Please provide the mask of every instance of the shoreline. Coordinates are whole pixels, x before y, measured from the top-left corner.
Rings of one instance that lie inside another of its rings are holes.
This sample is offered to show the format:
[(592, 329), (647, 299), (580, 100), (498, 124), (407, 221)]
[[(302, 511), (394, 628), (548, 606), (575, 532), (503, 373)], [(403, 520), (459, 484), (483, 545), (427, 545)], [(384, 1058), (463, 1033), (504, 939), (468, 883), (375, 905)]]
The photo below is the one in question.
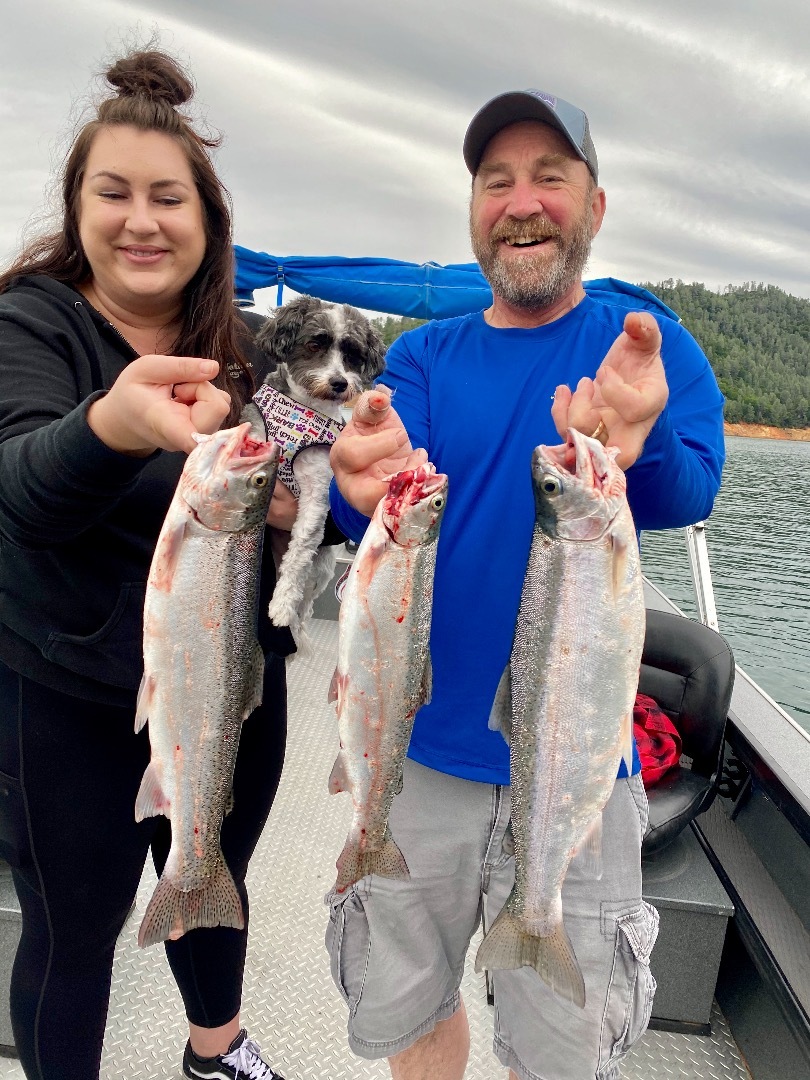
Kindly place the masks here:
[(725, 422), (724, 427), (724, 435), (729, 436), (734, 436), (750, 438), (759, 438), (789, 441), (801, 441), (810, 442), (810, 429), (781, 428), (759, 424), (750, 424), (742, 423), (732, 424)]

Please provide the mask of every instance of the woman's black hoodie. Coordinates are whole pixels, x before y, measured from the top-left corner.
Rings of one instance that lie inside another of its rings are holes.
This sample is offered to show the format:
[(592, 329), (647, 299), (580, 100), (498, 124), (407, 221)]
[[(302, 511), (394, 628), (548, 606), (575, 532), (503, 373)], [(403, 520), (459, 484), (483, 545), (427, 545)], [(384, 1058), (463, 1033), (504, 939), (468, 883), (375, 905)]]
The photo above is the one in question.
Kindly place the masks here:
[[(157, 452), (144, 460), (112, 451), (94, 435), (85, 418), (89, 404), (109, 388), (126, 365), (137, 355), (116, 329), (73, 288), (41, 275), (20, 276), (0, 297), (0, 661), (34, 680), (71, 694), (122, 705), (132, 703), (142, 675), (142, 615), (146, 581), (156, 541), (186, 458), (182, 453)], [(276, 576), (268, 542), (262, 572), (259, 637), (265, 650), (287, 655), (293, 648), (289, 631), (273, 628), (265, 614)], [(264, 376), (262, 353), (251, 351), (257, 385)]]

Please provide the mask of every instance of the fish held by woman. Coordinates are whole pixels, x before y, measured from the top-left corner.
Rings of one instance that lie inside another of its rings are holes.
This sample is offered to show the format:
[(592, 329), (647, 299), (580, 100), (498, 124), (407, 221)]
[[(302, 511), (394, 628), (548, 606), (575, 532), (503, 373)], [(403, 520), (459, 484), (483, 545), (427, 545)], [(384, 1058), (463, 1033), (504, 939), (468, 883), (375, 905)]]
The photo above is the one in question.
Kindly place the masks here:
[(337, 861), (336, 891), (342, 892), (369, 873), (404, 879), (410, 875), (404, 858), (389, 830), (388, 817), (394, 797), (402, 788), (403, 766), (417, 709), (431, 698), (431, 672), (429, 646), (433, 583), (439, 532), (446, 502), (448, 479), (429, 463), (401, 472), (391, 477), (386, 495), (379, 502), (353, 562), (342, 597), (339, 625), (338, 661), (329, 697), (336, 702), (341, 747), (329, 781), (330, 792), (350, 791), (354, 804), (349, 836)]
[(476, 971), (532, 966), (557, 994), (583, 1007), (585, 1003), (584, 978), (564, 925), (561, 890), (572, 856), (579, 851), (595, 875), (599, 876), (602, 811), (613, 789), (621, 759), (632, 765), (632, 714), (645, 631), (645, 608), (636, 532), (626, 497), (626, 477), (615, 461), (618, 452), (571, 429), (567, 443), (556, 447), (538, 446), (532, 456), (535, 524), (510, 659), (495, 697), (489, 726), (502, 731), (510, 744), (511, 780), (511, 826), (514, 842), (516, 884), (477, 952)]
[(189, 455), (159, 537), (148, 580), (144, 614), (144, 674), (138, 698), (136, 732), (148, 721), (152, 754), (136, 800), (136, 820), (164, 813), (171, 820), (171, 848), (163, 872), (144, 915), (137, 939), (142, 947), (176, 937), (197, 926), (245, 926), (241, 900), (220, 848), (220, 826), (228, 805), (242, 722), (262, 701), (264, 658), (257, 640), (258, 587), (265, 522), (275, 482), (278, 454), (277, 444), (252, 440), (249, 422), (199, 438), (197, 447)]

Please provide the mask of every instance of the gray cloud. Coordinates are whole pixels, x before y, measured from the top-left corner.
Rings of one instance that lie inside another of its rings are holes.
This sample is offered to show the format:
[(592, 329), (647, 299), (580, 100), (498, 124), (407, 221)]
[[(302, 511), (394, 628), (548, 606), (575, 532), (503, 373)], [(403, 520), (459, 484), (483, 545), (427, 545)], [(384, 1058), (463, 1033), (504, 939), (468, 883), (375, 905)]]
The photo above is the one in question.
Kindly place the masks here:
[(615, 0), (608, 9), (598, 0), (506, 0), (497, 6), (477, 0), (413, 0), (407, 5), (384, 5), (367, 0), (305, 0), (297, 6), (262, 0), (223, 5), (217, 0), (73, 0), (40, 0), (35, 9), (6, 4), (0, 48), (0, 140), (4, 162), (0, 206), (0, 260), (6, 261), (19, 242), (21, 227), (42, 204), (43, 193), (86, 97), (89, 79), (129, 34), (160, 28), (162, 44), (190, 64), (207, 117), (227, 136), (216, 160), (234, 199), (237, 242), (276, 254), (376, 255), (419, 261), (457, 262), (470, 258), (465, 219), (469, 180), (459, 152), (467, 121), (485, 100), (504, 89), (535, 85), (581, 104), (590, 115), (609, 210), (591, 259), (590, 276), (609, 274), (634, 281), (679, 277), (716, 287), (754, 279), (810, 298), (810, 199), (805, 167), (810, 141), (810, 91), (805, 44), (810, 36), (810, 12), (804, 0), (680, 0)]

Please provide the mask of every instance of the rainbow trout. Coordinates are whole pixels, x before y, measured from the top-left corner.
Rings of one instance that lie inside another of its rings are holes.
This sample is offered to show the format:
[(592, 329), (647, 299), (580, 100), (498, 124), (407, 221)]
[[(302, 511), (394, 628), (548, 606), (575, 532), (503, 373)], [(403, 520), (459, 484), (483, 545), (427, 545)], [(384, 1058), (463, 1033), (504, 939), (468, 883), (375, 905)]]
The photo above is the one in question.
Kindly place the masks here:
[(138, 698), (136, 732), (148, 721), (152, 754), (135, 803), (136, 821), (162, 813), (171, 820), (172, 843), (165, 868), (147, 908), (138, 934), (139, 945), (147, 946), (201, 926), (244, 926), (241, 900), (220, 848), (220, 826), (228, 804), (242, 722), (261, 703), (264, 659), (256, 637), (259, 574), (266, 516), (275, 481), (279, 448), (272, 442), (255, 442), (250, 436), (250, 423), (201, 437), (187, 460), (163, 526), (150, 569), (144, 609), (144, 674)]
[(494, 700), (490, 726), (502, 730), (511, 748), (511, 820), (515, 857), (515, 887), (477, 952), (475, 971), (531, 966), (562, 997), (584, 1007), (586, 986), (564, 925), (561, 892), (571, 857), (581, 849), (597, 875), (601, 861), (601, 812), (613, 789), (621, 759), (632, 762), (632, 717), (645, 630), (645, 610), (636, 533), (626, 498), (626, 478), (615, 462), (617, 452), (571, 429), (568, 443), (557, 447), (538, 446), (531, 457), (536, 519), (510, 659)]
[(337, 862), (336, 891), (341, 892), (365, 876), (373, 873), (396, 878), (408, 878), (408, 867), (387, 825), (393, 798), (401, 790), (403, 766), (417, 709), (431, 698), (431, 676), (429, 644), (436, 551), (448, 484), (447, 477), (429, 463), (391, 477), (387, 493), (376, 509), (353, 562), (342, 597), (339, 625), (338, 660), (329, 698), (336, 701), (341, 746), (329, 782), (330, 792), (350, 791), (353, 802), (353, 816), (348, 838)]

